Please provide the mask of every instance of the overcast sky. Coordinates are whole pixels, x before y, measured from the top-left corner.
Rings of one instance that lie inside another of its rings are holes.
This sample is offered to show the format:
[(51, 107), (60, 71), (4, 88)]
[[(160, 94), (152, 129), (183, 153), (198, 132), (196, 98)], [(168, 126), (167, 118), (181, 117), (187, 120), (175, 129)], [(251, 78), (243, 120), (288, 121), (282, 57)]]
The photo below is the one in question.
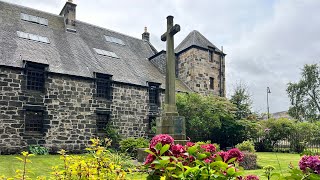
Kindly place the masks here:
[[(286, 93), (287, 82), (294, 82), (298, 80), (304, 64), (319, 63), (320, 51), (320, 0), (314, 0), (217, 0), (134, 0), (75, 0), (77, 7), (77, 19), (86, 22), (140, 38), (145, 25), (151, 34), (151, 43), (159, 50), (164, 49), (165, 44), (159, 40), (166, 27), (166, 18), (169, 14), (174, 16), (174, 22), (180, 24), (181, 30), (175, 37), (176, 47), (190, 31), (197, 30), (218, 47), (223, 46), (226, 56), (227, 93), (229, 97), (235, 84), (241, 81), (247, 85), (252, 96), (254, 110), (261, 113), (266, 112), (266, 90), (268, 85), (272, 91), (269, 95), (270, 112), (286, 111), (289, 106), (289, 100)], [(58, 15), (66, 0), (4, 0), (9, 2), (53, 13)]]

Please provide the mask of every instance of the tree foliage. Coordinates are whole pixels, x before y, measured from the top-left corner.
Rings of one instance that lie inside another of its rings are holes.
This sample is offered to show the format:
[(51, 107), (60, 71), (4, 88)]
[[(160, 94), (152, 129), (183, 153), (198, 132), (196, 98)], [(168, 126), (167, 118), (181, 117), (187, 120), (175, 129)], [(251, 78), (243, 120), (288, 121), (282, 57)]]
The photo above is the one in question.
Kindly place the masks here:
[(223, 120), (229, 119), (233, 120), (235, 111), (236, 110), (235, 106), (231, 103), (225, 98), (214, 96), (203, 96), (196, 93), (190, 93), (188, 94), (182, 93), (177, 94), (177, 105), (178, 111), (180, 115), (186, 117), (186, 130), (187, 136), (191, 138), (194, 141), (205, 140), (209, 140), (213, 133), (213, 128), (220, 128)]
[(237, 120), (244, 119), (248, 117), (252, 114), (251, 111), (251, 107), (252, 103), (250, 93), (249, 95), (248, 89), (246, 85), (242, 83), (238, 83), (234, 89), (233, 94), (231, 97), (230, 102), (236, 105), (237, 109), (236, 113), (236, 117), (235, 117)]
[(316, 63), (311, 65), (305, 65), (302, 71), (301, 78), (299, 82), (295, 83), (289, 83), (287, 88), (287, 92), (291, 102), (291, 106), (288, 111), (289, 115), (301, 121), (305, 120), (310, 122), (319, 121), (320, 119), (319, 112), (320, 114), (320, 68)]

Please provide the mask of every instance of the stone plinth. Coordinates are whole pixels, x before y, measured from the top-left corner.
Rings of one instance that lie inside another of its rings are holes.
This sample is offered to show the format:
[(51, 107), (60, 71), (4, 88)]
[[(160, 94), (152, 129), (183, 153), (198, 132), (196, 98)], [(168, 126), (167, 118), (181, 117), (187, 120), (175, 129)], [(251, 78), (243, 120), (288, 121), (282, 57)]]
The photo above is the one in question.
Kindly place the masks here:
[(171, 114), (166, 114), (160, 118), (156, 120), (157, 128), (156, 130), (157, 134), (167, 134), (171, 136), (175, 139), (175, 143), (183, 145), (186, 144), (186, 135), (185, 122), (185, 118), (182, 116), (175, 115)]

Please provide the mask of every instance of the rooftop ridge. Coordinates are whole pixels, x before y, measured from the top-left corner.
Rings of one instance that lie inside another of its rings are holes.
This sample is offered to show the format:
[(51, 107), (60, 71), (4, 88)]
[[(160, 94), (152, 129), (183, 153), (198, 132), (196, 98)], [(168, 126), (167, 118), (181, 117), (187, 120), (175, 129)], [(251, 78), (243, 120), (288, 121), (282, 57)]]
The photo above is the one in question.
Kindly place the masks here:
[(129, 35), (113, 30), (97, 25), (91, 24), (83, 21), (77, 20), (75, 21), (78, 22), (88, 25), (89, 25), (93, 27), (99, 28), (105, 30), (115, 33), (119, 34), (120, 35), (126, 36), (130, 38), (136, 39), (141, 41), (145, 41), (145, 40)]
[(57, 14), (52, 13), (45, 11), (44, 11), (37, 9), (25, 6), (20, 5), (13, 3), (0, 0), (1, 3), (4, 3), (9, 5), (14, 6), (21, 8), (23, 8), (31, 10), (38, 11), (45, 14), (52, 15), (58, 17), (64, 17)]

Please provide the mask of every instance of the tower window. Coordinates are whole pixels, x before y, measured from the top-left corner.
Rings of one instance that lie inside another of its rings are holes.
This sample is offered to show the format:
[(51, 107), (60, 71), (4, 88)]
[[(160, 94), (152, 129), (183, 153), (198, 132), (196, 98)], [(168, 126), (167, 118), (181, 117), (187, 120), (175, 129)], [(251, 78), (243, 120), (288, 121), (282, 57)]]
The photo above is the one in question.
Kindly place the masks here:
[(210, 89), (214, 89), (214, 78), (210, 77), (210, 87), (209, 85)]
[(102, 114), (98, 113), (97, 115), (96, 124), (98, 133), (99, 131), (100, 133), (105, 131), (105, 129), (107, 126), (110, 120), (110, 114)]
[(44, 115), (43, 111), (37, 110), (26, 110), (25, 113), (25, 132), (32, 132), (41, 133), (43, 129), (43, 121)]
[(210, 49), (209, 52), (209, 62), (213, 62), (213, 53)]
[(149, 83), (149, 103), (155, 105), (159, 106), (157, 105), (161, 104), (159, 102), (159, 84), (155, 83)]
[(25, 70), (26, 84), (26, 88), (29, 90), (42, 91), (44, 90), (45, 80), (45, 66), (40, 64), (35, 63), (27, 62)]
[(110, 100), (112, 96), (111, 93), (111, 76), (103, 74), (97, 73), (96, 74), (96, 93), (97, 97), (105, 98)]

